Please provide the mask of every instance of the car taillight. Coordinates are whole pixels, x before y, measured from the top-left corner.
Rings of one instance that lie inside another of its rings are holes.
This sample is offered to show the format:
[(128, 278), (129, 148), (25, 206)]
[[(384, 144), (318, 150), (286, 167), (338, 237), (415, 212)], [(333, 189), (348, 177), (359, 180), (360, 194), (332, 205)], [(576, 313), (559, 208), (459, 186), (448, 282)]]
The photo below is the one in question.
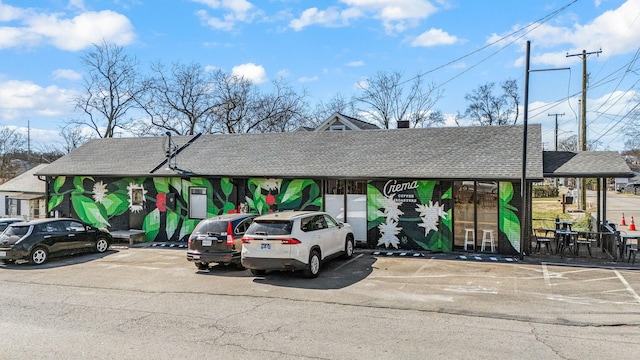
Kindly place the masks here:
[(295, 238), (287, 238), (285, 239), (281, 239), (281, 243), (285, 245), (291, 245), (300, 244), (301, 242), (301, 241)]
[(226, 243), (227, 245), (232, 246), (234, 245), (234, 240), (232, 223), (230, 222), (228, 222), (227, 236)]
[(243, 237), (241, 240), (241, 241), (243, 244), (247, 244), (251, 242), (250, 241), (251, 239), (247, 237)]

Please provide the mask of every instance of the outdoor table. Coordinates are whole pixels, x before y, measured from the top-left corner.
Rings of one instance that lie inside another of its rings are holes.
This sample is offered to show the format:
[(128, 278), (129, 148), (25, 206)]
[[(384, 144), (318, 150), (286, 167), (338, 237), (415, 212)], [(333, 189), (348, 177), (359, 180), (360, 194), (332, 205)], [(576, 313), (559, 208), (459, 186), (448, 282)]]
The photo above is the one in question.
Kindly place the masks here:
[(569, 230), (570, 231), (573, 224), (573, 222), (572, 221), (564, 220), (560, 220), (556, 221), (556, 229), (567, 230)]
[(578, 232), (574, 231), (560, 229), (556, 231), (556, 238), (558, 242), (559, 246), (558, 252), (560, 253), (561, 257), (564, 255), (564, 249), (567, 247), (571, 247), (572, 243), (575, 248)]

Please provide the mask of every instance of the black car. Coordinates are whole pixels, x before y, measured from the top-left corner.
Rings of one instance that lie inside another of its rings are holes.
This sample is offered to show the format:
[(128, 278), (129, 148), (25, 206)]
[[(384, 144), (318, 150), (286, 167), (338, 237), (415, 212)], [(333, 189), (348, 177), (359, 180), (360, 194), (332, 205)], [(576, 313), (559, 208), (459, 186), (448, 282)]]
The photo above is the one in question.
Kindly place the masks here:
[(20, 260), (26, 260), (32, 264), (39, 265), (44, 263), (51, 257), (67, 255), (84, 252), (105, 252), (109, 247), (112, 241), (112, 237), (106, 229), (100, 229), (76, 219), (66, 218), (56, 218), (54, 219), (41, 219), (10, 224), (0, 236), (0, 260), (7, 262), (12, 262)]
[(227, 214), (217, 216), (203, 220), (196, 226), (188, 240), (188, 248), (186, 256), (187, 260), (194, 263), (197, 268), (201, 270), (207, 270), (210, 263), (231, 264), (235, 264), (238, 268), (242, 268), (240, 260), (242, 245), (242, 238), (256, 214)]

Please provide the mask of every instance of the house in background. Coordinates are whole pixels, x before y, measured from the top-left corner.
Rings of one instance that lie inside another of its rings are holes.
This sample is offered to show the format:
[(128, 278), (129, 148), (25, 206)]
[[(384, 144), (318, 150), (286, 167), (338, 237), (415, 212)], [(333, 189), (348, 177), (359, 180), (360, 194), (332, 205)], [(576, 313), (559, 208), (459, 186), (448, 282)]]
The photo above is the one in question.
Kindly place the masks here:
[(373, 124), (351, 117), (336, 112), (332, 115), (324, 122), (317, 127), (314, 131), (333, 131), (356, 130), (369, 130), (380, 129), (379, 127)]
[(46, 182), (33, 175), (47, 166), (47, 164), (41, 164), (8, 181), (0, 186), (0, 217), (21, 217), (27, 220), (46, 217)]

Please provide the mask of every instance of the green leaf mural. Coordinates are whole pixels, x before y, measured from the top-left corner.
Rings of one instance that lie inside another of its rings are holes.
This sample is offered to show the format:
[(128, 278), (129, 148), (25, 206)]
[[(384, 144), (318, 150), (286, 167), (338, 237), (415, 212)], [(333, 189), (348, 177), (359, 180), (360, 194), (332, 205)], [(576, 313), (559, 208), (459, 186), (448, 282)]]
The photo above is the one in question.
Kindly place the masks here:
[(105, 196), (102, 203), (106, 210), (107, 216), (110, 217), (121, 215), (125, 213), (128, 209), (129, 203), (129, 199), (128, 194), (124, 191), (120, 191), (117, 193), (110, 193)]
[(94, 202), (91, 198), (80, 195), (72, 195), (71, 198), (72, 204), (77, 215), (80, 219), (97, 227), (108, 227), (109, 225), (105, 208), (99, 203)]
[(143, 224), (143, 229), (145, 232), (145, 241), (153, 241), (157, 236), (159, 232), (160, 228), (160, 213), (158, 209), (155, 209), (149, 213), (145, 218)]
[(521, 233), (520, 224), (520, 220), (517, 214), (517, 209), (512, 205), (510, 203), (514, 196), (513, 184), (510, 182), (499, 182), (499, 224), (500, 230), (504, 233), (514, 249), (519, 251), (520, 247), (520, 237)]
[(51, 195), (49, 200), (48, 207), (48, 211), (52, 211), (55, 207), (59, 206), (63, 201), (64, 199), (64, 195), (63, 195), (53, 194), (55, 195)]
[(53, 191), (56, 193), (58, 193), (66, 181), (66, 177), (64, 176), (60, 176), (55, 179), (53, 187)]

